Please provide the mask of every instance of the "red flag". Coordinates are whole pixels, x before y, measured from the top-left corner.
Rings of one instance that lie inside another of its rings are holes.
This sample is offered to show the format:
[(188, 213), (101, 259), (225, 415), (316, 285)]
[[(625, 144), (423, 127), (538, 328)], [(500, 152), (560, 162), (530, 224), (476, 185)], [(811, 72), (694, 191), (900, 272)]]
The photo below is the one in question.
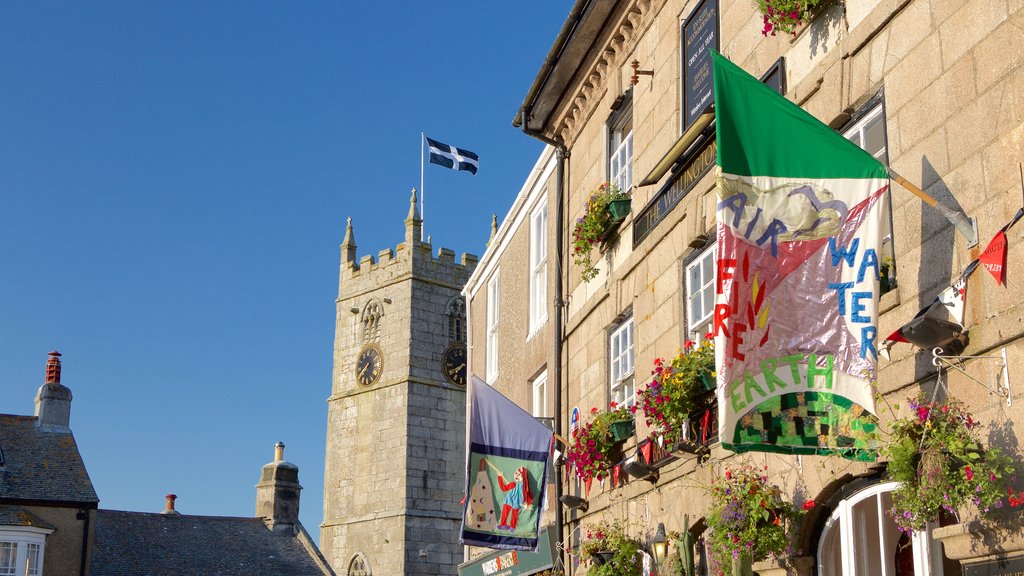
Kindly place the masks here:
[(980, 262), (984, 267), (995, 279), (999, 285), (1004, 284), (1004, 272), (1007, 254), (1007, 241), (1004, 230), (1000, 230), (993, 238), (979, 258)]
[(591, 488), (593, 478), (592, 477), (588, 477), (584, 482), (585, 486), (585, 497), (589, 499), (589, 495)]
[(651, 442), (647, 442), (642, 446), (641, 451), (643, 455), (645, 463), (650, 464), (651, 460), (652, 450), (653, 447)]
[(616, 488), (619, 486), (621, 469), (621, 465), (615, 465), (612, 469), (612, 488)]

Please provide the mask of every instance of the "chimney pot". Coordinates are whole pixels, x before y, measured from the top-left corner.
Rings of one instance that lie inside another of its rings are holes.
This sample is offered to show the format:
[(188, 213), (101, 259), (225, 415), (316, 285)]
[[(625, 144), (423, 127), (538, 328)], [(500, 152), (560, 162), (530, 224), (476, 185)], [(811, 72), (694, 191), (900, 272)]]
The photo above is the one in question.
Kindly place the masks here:
[(275, 446), (275, 462), (280, 462), (284, 460), (284, 452), (285, 444), (279, 441)]
[(55, 350), (50, 352), (49, 353), (46, 368), (46, 376), (45, 383), (51, 383), (60, 384), (61, 378), (61, 365), (60, 358), (61, 354)]
[(174, 494), (167, 494), (165, 497), (166, 501), (166, 505), (165, 510), (161, 513), (171, 515), (179, 515), (180, 513), (175, 510), (175, 502), (178, 497)]

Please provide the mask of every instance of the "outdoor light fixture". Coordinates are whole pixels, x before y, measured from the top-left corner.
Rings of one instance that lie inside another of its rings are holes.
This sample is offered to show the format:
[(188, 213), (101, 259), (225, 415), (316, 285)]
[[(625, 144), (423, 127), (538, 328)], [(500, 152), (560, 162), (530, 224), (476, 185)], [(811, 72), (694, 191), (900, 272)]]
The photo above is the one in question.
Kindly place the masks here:
[(965, 350), (967, 338), (963, 333), (963, 327), (954, 322), (923, 315), (913, 320), (900, 329), (900, 333), (909, 342), (923, 349), (941, 348), (940, 356), (957, 356)]
[(667, 557), (669, 543), (667, 537), (664, 523), (659, 522), (657, 530), (649, 542), (651, 552), (657, 565), (661, 565)]
[(624, 465), (623, 470), (629, 475), (640, 480), (647, 480), (653, 484), (657, 482), (660, 476), (659, 470), (643, 462), (638, 458)]
[(589, 508), (589, 502), (584, 497), (569, 495), (560, 496), (559, 500), (563, 505), (572, 510), (578, 509), (582, 512), (586, 512)]

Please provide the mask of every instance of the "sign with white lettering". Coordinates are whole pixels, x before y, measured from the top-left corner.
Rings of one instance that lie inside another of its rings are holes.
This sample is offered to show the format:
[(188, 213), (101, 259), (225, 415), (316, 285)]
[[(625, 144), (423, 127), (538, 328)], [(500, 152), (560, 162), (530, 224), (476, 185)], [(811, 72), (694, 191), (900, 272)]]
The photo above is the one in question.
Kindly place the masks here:
[(719, 50), (719, 9), (718, 0), (703, 0), (685, 21), (682, 25), (682, 66), (683, 74), (682, 131), (686, 130), (700, 114), (713, 104), (713, 77), (710, 50)]
[(458, 576), (526, 576), (551, 567), (556, 563), (553, 553), (558, 532), (556, 526), (550, 525), (541, 530), (537, 552), (506, 550), (499, 550), (477, 558), (458, 567)]

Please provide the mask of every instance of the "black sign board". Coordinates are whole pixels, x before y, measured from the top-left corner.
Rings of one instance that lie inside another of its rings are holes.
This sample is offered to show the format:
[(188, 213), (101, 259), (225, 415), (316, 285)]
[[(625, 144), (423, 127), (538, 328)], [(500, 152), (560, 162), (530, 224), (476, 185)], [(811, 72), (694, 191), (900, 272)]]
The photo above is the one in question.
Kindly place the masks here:
[(683, 101), (682, 106), (683, 132), (691, 125), (697, 117), (713, 103), (713, 74), (710, 50), (719, 50), (719, 0), (703, 0), (683, 23), (681, 32), (682, 40)]
[(643, 239), (682, 199), (697, 182), (716, 164), (717, 154), (716, 139), (712, 135), (696, 148), (696, 152), (686, 159), (683, 168), (674, 173), (668, 183), (655, 195), (653, 200), (638, 213), (633, 223), (633, 246), (636, 247)]

